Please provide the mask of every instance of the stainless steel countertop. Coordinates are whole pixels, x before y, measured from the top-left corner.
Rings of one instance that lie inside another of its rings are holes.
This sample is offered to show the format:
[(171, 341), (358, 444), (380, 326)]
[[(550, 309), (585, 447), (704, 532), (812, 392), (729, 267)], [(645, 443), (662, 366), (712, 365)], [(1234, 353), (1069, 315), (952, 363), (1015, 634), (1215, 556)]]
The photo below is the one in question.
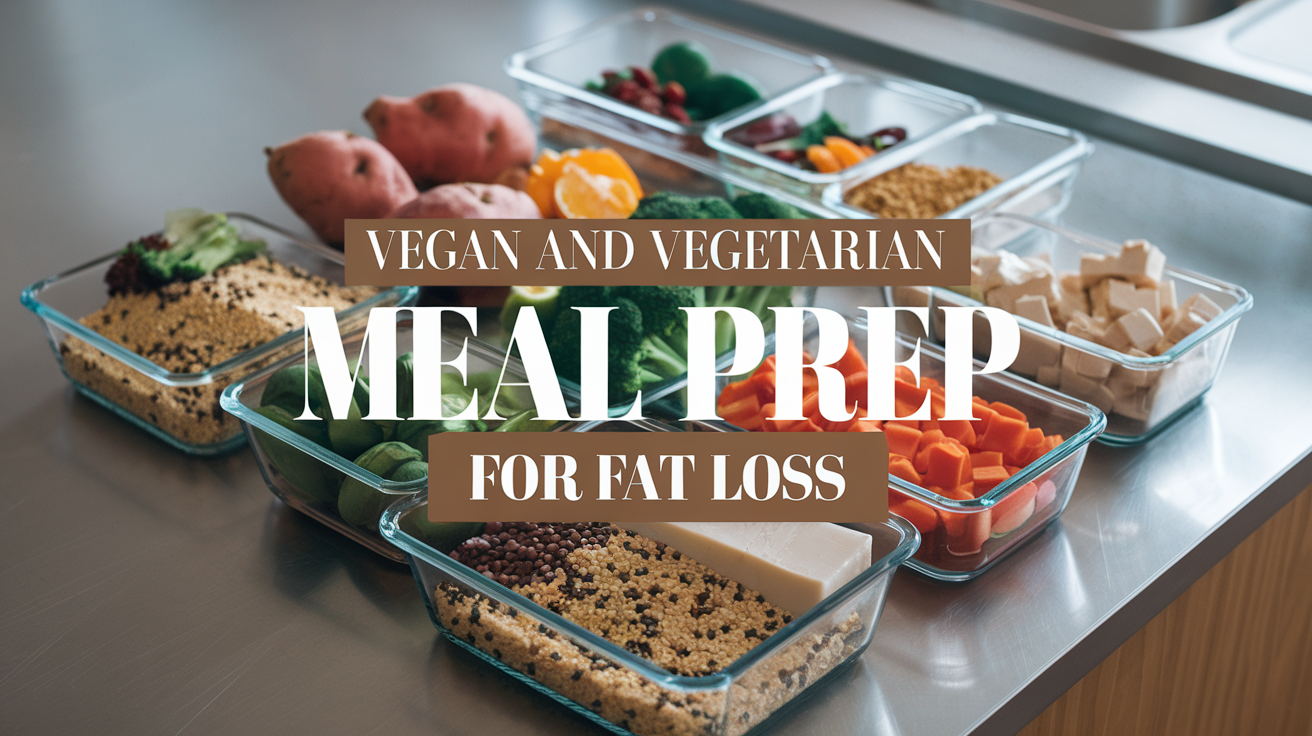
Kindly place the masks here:
[[(156, 226), (164, 210), (181, 205), (243, 210), (289, 225), (297, 223), (265, 180), (261, 148), (314, 129), (344, 127), (366, 132), (358, 112), (378, 93), (408, 94), (443, 81), (470, 81), (514, 94), (499, 62), (517, 49), (630, 6), (622, 2), (522, 2), (481, 5), (246, 5), (218, 8), (139, 2), (110, 9), (24, 2), (0, 5), (0, 236), (4, 382), (0, 392), (0, 552), (0, 731), (13, 734), (188, 733), (576, 734), (601, 731), (471, 659), (442, 640), (430, 625), (409, 573), (275, 503), (248, 451), (209, 461), (183, 457), (73, 393), (57, 369), (36, 320), (16, 303), (23, 285), (99, 255)], [(861, 661), (780, 724), (776, 733), (933, 735), (1014, 732), (1312, 480), (1312, 437), (1303, 419), (1312, 414), (1312, 343), (1297, 336), (1312, 322), (1312, 208), (1100, 140), (1078, 183), (1066, 223), (1115, 238), (1146, 236), (1164, 246), (1174, 263), (1239, 283), (1253, 292), (1257, 306), (1242, 321), (1227, 366), (1205, 404), (1145, 448), (1093, 448), (1070, 506), (1056, 526), (975, 583), (950, 588), (900, 571), (874, 644)]]

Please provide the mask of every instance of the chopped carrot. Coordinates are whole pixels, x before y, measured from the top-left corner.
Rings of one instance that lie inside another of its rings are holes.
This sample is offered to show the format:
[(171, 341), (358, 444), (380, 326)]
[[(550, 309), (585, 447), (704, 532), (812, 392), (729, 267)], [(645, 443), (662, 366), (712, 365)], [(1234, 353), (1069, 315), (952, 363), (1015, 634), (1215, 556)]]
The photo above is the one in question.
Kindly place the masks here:
[(971, 462), (973, 468), (994, 466), (999, 467), (1003, 467), (1003, 460), (1002, 453), (994, 451), (985, 451), (971, 454)]
[(849, 377), (859, 373), (865, 373), (867, 370), (867, 364), (864, 358), (861, 354), (854, 341), (850, 340), (847, 350), (843, 356), (834, 366), (843, 374)]
[(919, 447), (921, 433), (918, 429), (906, 426), (900, 422), (888, 422), (884, 426), (890, 453), (909, 459), (913, 458)]
[(717, 408), (721, 407), (739, 400), (749, 395), (755, 396), (757, 392), (753, 386), (746, 380), (728, 384), (721, 392), (717, 400)]
[(1026, 415), (1008, 404), (999, 401), (995, 401), (988, 405), (998, 413), (1008, 417), (1022, 421), (1027, 421)]
[(727, 403), (718, 408), (720, 415), (728, 421), (733, 421), (733, 419), (745, 415), (759, 415), (761, 412), (761, 406), (759, 400), (755, 394), (747, 394), (741, 398), (729, 403)]
[(863, 160), (866, 156), (858, 144), (839, 136), (825, 136), (824, 141), (825, 147), (833, 154), (843, 168), (850, 167)]
[(935, 530), (938, 524), (938, 515), (933, 508), (918, 500), (903, 496), (896, 500), (890, 499), (889, 511), (905, 519), (910, 523), (923, 535), (931, 533)]
[(977, 436), (971, 422), (966, 420), (940, 420), (936, 423), (945, 436), (956, 440), (969, 447), (976, 445)]
[(945, 487), (954, 487), (968, 481), (971, 477), (969, 454), (958, 447), (945, 443), (937, 443), (926, 448), (928, 468), (924, 475), (927, 482)]
[(922, 485), (922, 476), (917, 472), (909, 459), (901, 456), (891, 456), (889, 462), (889, 473), (902, 479), (917, 485)]
[(920, 424), (921, 424), (918, 420), (904, 419), (897, 419), (893, 420), (885, 420), (885, 426), (896, 424), (919, 430)]
[(865, 404), (868, 394), (867, 388), (868, 376), (866, 371), (862, 370), (857, 372), (850, 373), (845, 375), (846, 398), (848, 403)]
[(895, 366), (895, 380), (898, 380), (915, 385), (916, 379), (912, 371), (907, 366), (901, 365)]
[(974, 467), (972, 471), (972, 476), (976, 493), (983, 495), (999, 484), (1007, 480), (1010, 476), (1004, 468), (999, 465), (993, 466)]
[(878, 421), (863, 418), (855, 421), (847, 431), (870, 432), (879, 432), (883, 431)]
[(1013, 455), (1022, 447), (1022, 440), (1028, 429), (1027, 424), (1023, 421), (999, 414), (990, 421), (988, 428), (978, 442), (978, 449), (1000, 451), (1004, 456)]

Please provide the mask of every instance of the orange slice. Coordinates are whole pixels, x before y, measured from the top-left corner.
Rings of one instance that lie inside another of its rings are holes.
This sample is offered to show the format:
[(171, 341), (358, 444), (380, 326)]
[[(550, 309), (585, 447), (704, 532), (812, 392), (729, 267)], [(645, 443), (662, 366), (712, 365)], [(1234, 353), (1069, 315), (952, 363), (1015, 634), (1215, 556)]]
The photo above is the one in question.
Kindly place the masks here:
[(546, 148), (530, 170), (526, 191), (538, 206), (543, 217), (557, 218), (562, 216), (555, 203), (555, 186), (567, 163), (574, 163), (588, 172), (626, 181), (638, 198), (642, 198), (642, 188), (634, 171), (618, 153), (608, 148), (572, 149), (559, 153)]
[(826, 136), (824, 140), (825, 147), (833, 154), (843, 169), (854, 165), (864, 159), (866, 155), (859, 146), (848, 139), (836, 136)]
[(554, 185), (554, 201), (556, 209), (563, 217), (571, 219), (626, 219), (636, 210), (639, 198), (632, 185), (625, 179), (592, 173), (577, 163), (570, 161), (565, 164), (562, 173)]

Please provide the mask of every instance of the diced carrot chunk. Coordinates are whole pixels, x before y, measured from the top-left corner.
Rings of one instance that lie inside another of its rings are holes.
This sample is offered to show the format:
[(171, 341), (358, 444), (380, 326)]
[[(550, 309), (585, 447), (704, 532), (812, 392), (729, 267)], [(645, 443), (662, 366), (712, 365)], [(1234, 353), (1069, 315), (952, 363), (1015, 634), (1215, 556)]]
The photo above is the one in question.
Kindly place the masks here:
[(912, 371), (907, 366), (901, 365), (895, 366), (895, 379), (915, 385), (916, 379)]
[(762, 431), (764, 428), (764, 420), (761, 414), (757, 413), (755, 414), (747, 414), (730, 418), (726, 418), (727, 421), (737, 426), (750, 431)]
[(747, 380), (728, 384), (721, 392), (717, 400), (717, 407), (721, 407), (741, 399), (750, 394), (755, 396), (756, 392)]
[(930, 430), (926, 431), (922, 431), (921, 439), (919, 449), (924, 449), (931, 445), (939, 443), (943, 441), (944, 437), (940, 430)]
[(1028, 429), (1022, 443), (1023, 446), (1027, 447), (1040, 445), (1044, 439), (1044, 434), (1040, 428), (1035, 427)]
[(906, 426), (900, 422), (889, 422), (884, 425), (884, 431), (887, 436), (888, 447), (891, 455), (895, 455), (910, 459), (914, 457), (919, 447), (920, 438), (922, 433), (917, 429)]
[(739, 399), (725, 404), (717, 408), (720, 417), (732, 422), (736, 418), (746, 415), (760, 415), (761, 407), (759, 400), (755, 394), (749, 393)]
[(928, 470), (924, 475), (927, 482), (944, 487), (954, 487), (963, 484), (963, 477), (967, 479), (971, 478), (969, 467), (969, 455), (958, 447), (945, 443), (936, 443), (925, 450), (928, 456)]
[(907, 458), (895, 455), (891, 455), (889, 459), (889, 473), (911, 483), (918, 485), (922, 485), (922, 476), (915, 470), (911, 461)]
[(890, 499), (889, 511), (905, 519), (915, 527), (922, 535), (932, 533), (938, 525), (938, 516), (934, 509), (921, 501), (914, 499), (903, 497), (895, 501)]
[(988, 406), (998, 413), (1008, 417), (1022, 421), (1027, 421), (1026, 415), (1008, 404), (998, 401), (994, 401)]
[(1004, 465), (1004, 469), (1009, 473), (1009, 477), (1018, 473), (1019, 473), (1022, 468), (1017, 466), (1009, 465)]
[(908, 427), (910, 428), (919, 430), (920, 424), (919, 420), (901, 419), (895, 419), (893, 420), (887, 420), (883, 423), (886, 427), (894, 424)]
[(760, 399), (764, 403), (769, 403), (775, 401), (775, 385), (776, 373), (772, 371), (766, 372), (762, 372), (758, 370), (752, 377), (746, 380), (752, 390)]
[(1005, 457), (1014, 454), (1022, 445), (1022, 440), (1028, 428), (1025, 421), (999, 414), (990, 421), (987, 429), (977, 443), (977, 448), (981, 450), (989, 450), (1001, 452)]
[(972, 407), (973, 416), (978, 420), (974, 424), (974, 428), (977, 438), (983, 435), (987, 430), (993, 418), (999, 415), (998, 413), (985, 404), (977, 404)]
[(862, 419), (857, 419), (846, 431), (873, 432), (879, 432), (884, 431), (876, 420)]
[(818, 390), (819, 386), (819, 379), (812, 370), (804, 371), (801, 381), (804, 395)]
[(895, 401), (904, 402), (912, 407), (913, 411), (919, 408), (924, 402), (927, 391), (918, 387), (910, 382), (899, 380), (895, 380)]
[(930, 413), (932, 419), (942, 419), (945, 415), (945, 399), (943, 393), (930, 391)]
[(956, 440), (968, 447), (972, 447), (976, 444), (977, 438), (972, 422), (965, 420), (941, 420), (937, 422), (939, 430), (943, 431), (945, 436)]
[(866, 371), (861, 371), (845, 375), (846, 399), (848, 403), (864, 404), (867, 400), (868, 394), (868, 375)]
[(972, 467), (974, 468), (995, 466), (1001, 468), (1003, 465), (1003, 458), (1002, 453), (994, 451), (983, 451), (985, 452), (972, 453), (971, 456)]
[(1010, 476), (1000, 464), (996, 466), (973, 467), (972, 475), (975, 491), (979, 495), (983, 495), (999, 484), (1007, 480)]
[(765, 358), (757, 368), (754, 373), (772, 373), (776, 371), (776, 364), (777, 362), (775, 354), (772, 354)]

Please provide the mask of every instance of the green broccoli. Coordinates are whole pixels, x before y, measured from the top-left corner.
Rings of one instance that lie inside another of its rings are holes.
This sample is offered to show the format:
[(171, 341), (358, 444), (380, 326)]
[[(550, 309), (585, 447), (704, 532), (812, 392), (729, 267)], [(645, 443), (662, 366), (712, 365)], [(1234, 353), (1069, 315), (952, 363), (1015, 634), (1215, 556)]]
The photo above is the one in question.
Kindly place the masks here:
[(644, 330), (647, 334), (667, 338), (686, 330), (686, 313), (682, 312), (682, 307), (693, 307), (698, 305), (696, 295), (699, 289), (687, 286), (635, 286), (631, 287), (617, 287), (612, 291), (630, 300), (638, 307), (642, 314)]
[(663, 191), (651, 195), (642, 199), (630, 219), (737, 219), (741, 216), (728, 201), (718, 197), (695, 198)]
[(264, 241), (243, 241), (238, 231), (222, 213), (207, 214), (199, 210), (181, 210), (168, 213), (166, 220), (165, 239), (171, 244), (167, 249), (159, 250), (146, 247), (140, 242), (129, 245), (127, 250), (138, 258), (140, 271), (150, 282), (161, 285), (178, 280), (196, 280), (225, 265), (248, 259), (265, 248)]
[(733, 207), (740, 213), (743, 218), (752, 219), (806, 219), (807, 215), (795, 206), (778, 200), (765, 194), (756, 192), (739, 194), (732, 202)]

